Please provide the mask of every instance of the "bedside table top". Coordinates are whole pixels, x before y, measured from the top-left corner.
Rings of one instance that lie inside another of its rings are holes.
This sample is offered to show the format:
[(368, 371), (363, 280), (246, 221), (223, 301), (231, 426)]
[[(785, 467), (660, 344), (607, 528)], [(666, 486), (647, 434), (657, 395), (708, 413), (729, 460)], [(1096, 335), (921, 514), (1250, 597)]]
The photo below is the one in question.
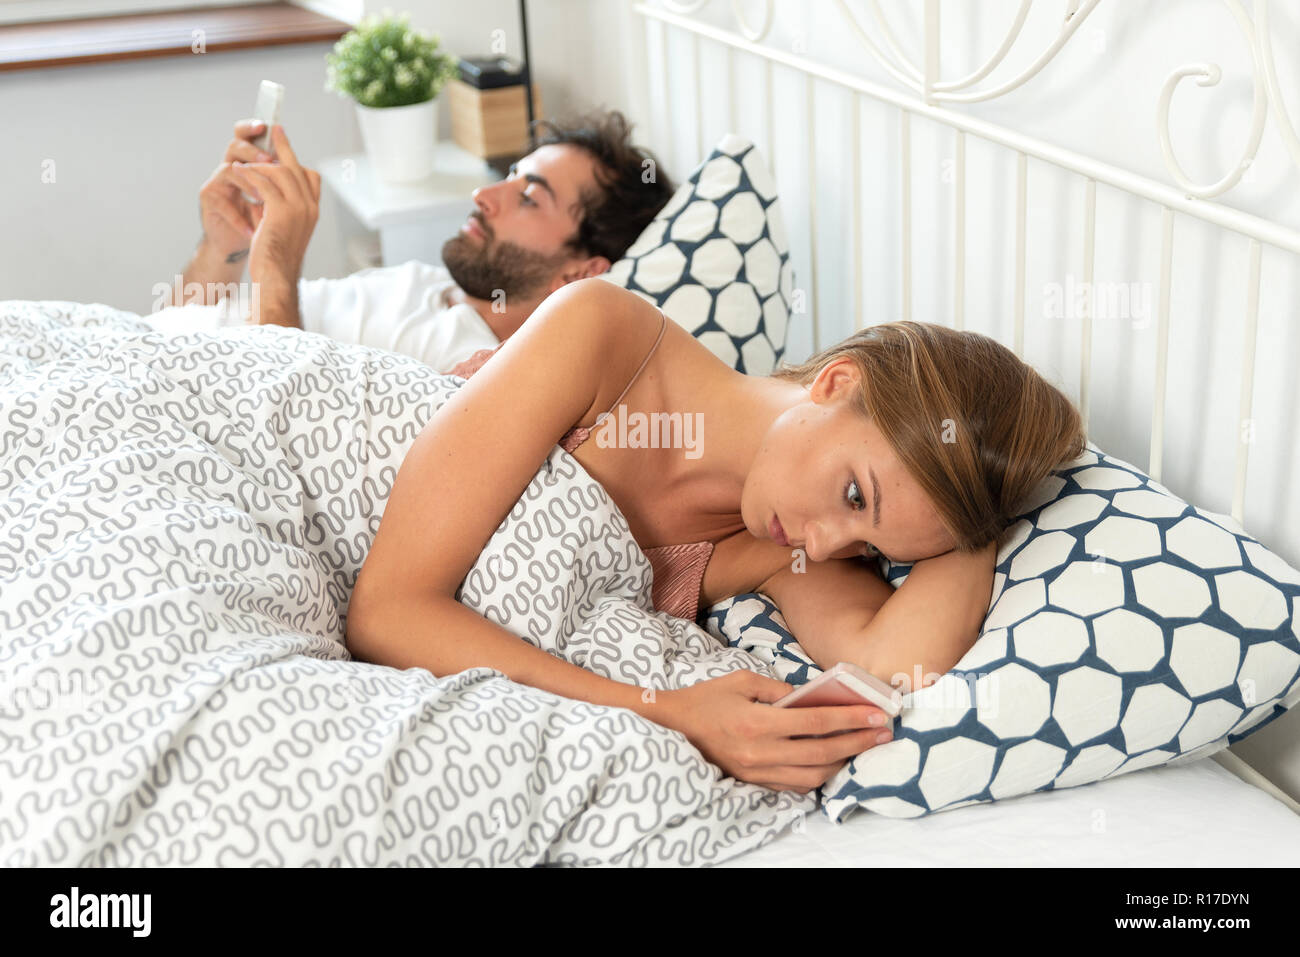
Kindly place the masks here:
[(445, 214), (469, 208), (473, 189), (498, 181), (498, 177), (482, 159), (461, 149), (454, 142), (446, 141), (435, 145), (435, 170), (424, 180), (393, 185), (379, 180), (364, 153), (329, 158), (319, 162), (318, 169), (323, 179), (367, 228), (374, 229), (426, 220), (430, 214)]

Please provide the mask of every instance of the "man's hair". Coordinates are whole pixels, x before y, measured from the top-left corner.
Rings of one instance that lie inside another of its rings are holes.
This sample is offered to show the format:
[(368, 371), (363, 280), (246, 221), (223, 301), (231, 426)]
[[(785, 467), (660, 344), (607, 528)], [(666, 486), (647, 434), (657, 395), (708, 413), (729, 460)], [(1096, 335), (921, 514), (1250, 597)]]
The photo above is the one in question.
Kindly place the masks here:
[(596, 160), (597, 191), (585, 190), (580, 197), (581, 212), (578, 232), (566, 245), (577, 253), (603, 256), (612, 263), (619, 260), (671, 197), (674, 188), (653, 152), (630, 143), (632, 124), (619, 111), (598, 111), (558, 122), (538, 121), (534, 123), (535, 147), (556, 144), (576, 146), (584, 150)]

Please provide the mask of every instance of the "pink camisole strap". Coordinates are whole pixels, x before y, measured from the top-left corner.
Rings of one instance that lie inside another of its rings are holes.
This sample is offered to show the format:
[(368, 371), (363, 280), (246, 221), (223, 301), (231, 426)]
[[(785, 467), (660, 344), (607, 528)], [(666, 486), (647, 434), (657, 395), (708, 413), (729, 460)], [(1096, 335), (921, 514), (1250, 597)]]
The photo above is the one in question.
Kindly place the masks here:
[(666, 316), (660, 308), (661, 324), (657, 338), (641, 364), (628, 382), (624, 390), (607, 411), (598, 415), (595, 424), (590, 427), (577, 426), (569, 430), (561, 439), (559, 443), (566, 452), (572, 453), (588, 439), (593, 429), (600, 426), (607, 416), (614, 412), (630, 390), (653, 356), (659, 345), (666, 329)]

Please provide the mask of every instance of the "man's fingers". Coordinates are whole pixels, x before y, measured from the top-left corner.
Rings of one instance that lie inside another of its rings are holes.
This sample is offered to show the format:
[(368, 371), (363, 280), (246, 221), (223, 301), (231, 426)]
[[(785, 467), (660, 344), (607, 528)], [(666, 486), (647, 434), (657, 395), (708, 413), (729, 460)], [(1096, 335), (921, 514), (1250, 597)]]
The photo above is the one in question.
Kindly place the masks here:
[(233, 200), (241, 194), (245, 205), (260, 204), (262, 200), (255, 195), (250, 195), (250, 191), (244, 180), (235, 175), (232, 162), (219, 165), (200, 190), (201, 202), (209, 205), (221, 199)]
[(254, 164), (234, 163), (233, 168), (258, 176), (275, 187), (280, 197), (286, 200), (305, 205), (312, 202), (311, 187), (307, 180), (306, 172), (302, 167), (292, 168), (284, 164), (274, 163), (264, 163)]
[(320, 178), (314, 171), (302, 166), (293, 150), (281, 125), (277, 124), (272, 127), (272, 142), (280, 165), (295, 173), (304, 200), (310, 198), (314, 202), (319, 202), (319, 183), (313, 181), (312, 177)]
[(303, 200), (318, 204), (320, 196), (320, 177), (316, 171), (302, 165), (293, 150), (281, 125), (275, 124), (271, 131), (271, 140), (279, 165), (294, 173), (295, 183)]
[(277, 157), (282, 165), (292, 168), (296, 168), (300, 166), (299, 162), (281, 125), (277, 124), (272, 127), (271, 141)]
[(241, 119), (234, 124), (234, 134), (237, 139), (248, 141), (263, 133), (265, 129), (265, 124), (263, 121), (254, 119)]
[(225, 182), (229, 183), (244, 192), (246, 198), (261, 203), (262, 199), (258, 186), (252, 179), (251, 174), (247, 173), (241, 168), (232, 163), (222, 170), (221, 177)]
[(282, 200), (286, 198), (284, 184), (279, 181), (289, 172), (269, 164), (262, 164), (260, 169), (256, 166), (236, 162), (230, 166), (230, 174), (241, 187), (255, 195), (264, 202), (271, 200)]
[(270, 154), (264, 152), (246, 140), (236, 138), (230, 141), (224, 158), (224, 162), (231, 162), (240, 161), (248, 163), (264, 163), (271, 162), (273, 158)]
[(212, 207), (212, 211), (221, 219), (246, 236), (251, 238), (255, 228), (241, 214), (234, 204), (227, 199), (223, 199), (215, 202)]

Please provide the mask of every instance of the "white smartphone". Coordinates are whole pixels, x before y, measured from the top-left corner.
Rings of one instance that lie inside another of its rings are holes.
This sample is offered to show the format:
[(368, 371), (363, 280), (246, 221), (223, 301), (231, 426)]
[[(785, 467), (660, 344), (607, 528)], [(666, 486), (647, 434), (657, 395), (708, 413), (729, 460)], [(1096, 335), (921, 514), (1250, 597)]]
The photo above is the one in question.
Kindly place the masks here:
[(262, 121), (265, 125), (264, 132), (252, 140), (253, 144), (264, 152), (274, 156), (274, 151), (271, 138), (271, 127), (281, 122), (281, 112), (285, 89), (284, 85), (264, 79), (260, 84), (253, 118)]
[(841, 662), (772, 704), (778, 707), (811, 707), (862, 704), (877, 706), (892, 718), (902, 711), (902, 693), (853, 663)]

